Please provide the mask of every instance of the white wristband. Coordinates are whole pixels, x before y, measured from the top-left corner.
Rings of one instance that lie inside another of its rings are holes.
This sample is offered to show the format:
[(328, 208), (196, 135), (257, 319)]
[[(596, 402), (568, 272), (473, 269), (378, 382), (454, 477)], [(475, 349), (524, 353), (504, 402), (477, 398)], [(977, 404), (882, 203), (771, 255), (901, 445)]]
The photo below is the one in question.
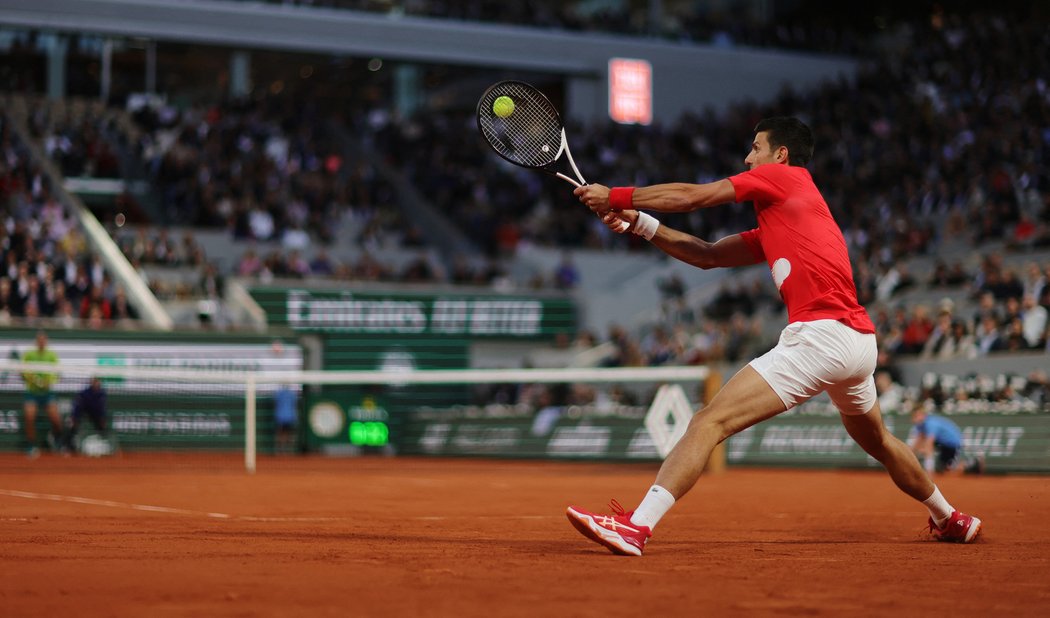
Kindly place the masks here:
[(639, 212), (638, 217), (632, 230), (634, 234), (641, 236), (650, 242), (658, 230), (660, 224), (658, 220), (651, 216), (643, 212)]

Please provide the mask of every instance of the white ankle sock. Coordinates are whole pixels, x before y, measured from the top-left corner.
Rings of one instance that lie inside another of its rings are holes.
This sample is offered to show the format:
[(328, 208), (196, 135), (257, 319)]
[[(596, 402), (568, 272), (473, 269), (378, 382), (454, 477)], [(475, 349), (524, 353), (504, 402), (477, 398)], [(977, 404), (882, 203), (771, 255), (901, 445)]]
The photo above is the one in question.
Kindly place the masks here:
[(934, 492), (927, 499), (923, 501), (923, 505), (927, 508), (935, 524), (940, 527), (949, 519), (954, 509), (942, 495), (938, 488), (935, 485)]
[(653, 485), (647, 493), (641, 503), (636, 509), (631, 518), (632, 523), (653, 529), (659, 521), (670, 509), (675, 503), (675, 498), (671, 493), (661, 486)]

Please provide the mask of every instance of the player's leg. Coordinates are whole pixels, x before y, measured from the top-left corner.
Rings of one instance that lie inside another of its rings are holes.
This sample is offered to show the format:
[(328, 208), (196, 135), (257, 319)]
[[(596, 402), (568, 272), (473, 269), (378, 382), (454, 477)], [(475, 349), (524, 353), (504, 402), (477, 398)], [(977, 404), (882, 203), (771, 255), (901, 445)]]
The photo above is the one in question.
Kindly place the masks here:
[(23, 410), (24, 432), (26, 440), (30, 446), (36, 446), (36, 420), (38, 409), (35, 399), (31, 398), (27, 398), (24, 403)]
[[(870, 455), (883, 465), (896, 485), (904, 492), (924, 505), (930, 513), (930, 529), (937, 540), (966, 543), (975, 539), (979, 533), (982, 525), (981, 520), (956, 510), (943, 496), (910, 448), (887, 429), (882, 419), (880, 407), (875, 397), (873, 381), (864, 381), (850, 387), (829, 389), (829, 393), (841, 412), (840, 417), (849, 435)], [(858, 413), (867, 402), (872, 402), (866, 412)]]
[(104, 410), (92, 410), (90, 413), (90, 418), (95, 428), (99, 433), (106, 434), (108, 430), (106, 416)]
[[(889, 432), (883, 421), (879, 404), (877, 399), (869, 410), (863, 414), (847, 413), (840, 414), (844, 426), (849, 434), (863, 450), (882, 464), (887, 470), (895, 484), (908, 495), (920, 501), (924, 500), (932, 494), (935, 486), (915, 455), (907, 445)], [(845, 407), (837, 401), (840, 411)]]
[(959, 449), (948, 445), (935, 443), (935, 448), (937, 452), (937, 460), (936, 471), (942, 473), (962, 473), (961, 465)]
[(903, 491), (919, 501), (927, 499), (936, 488), (911, 448), (888, 431), (883, 422), (873, 376), (877, 361), (877, 346), (875, 335), (862, 333), (841, 325), (829, 326), (823, 332), (822, 346), (835, 351), (831, 360), (842, 369), (828, 375), (827, 393), (840, 412), (842, 422), (850, 436), (869, 454), (886, 468), (895, 484)]
[(27, 396), (23, 405), (23, 428), (26, 444), (25, 446), (27, 455), (31, 458), (39, 457), (39, 448), (37, 443), (36, 422), (38, 407), (35, 397)]
[(51, 430), (49, 443), (53, 449), (59, 449), (62, 445), (62, 423), (57, 404), (53, 396), (49, 396), (46, 403), (45, 410), (51, 424)]
[(70, 414), (70, 424), (64, 440), (65, 447), (71, 452), (76, 452), (76, 442), (82, 418), (84, 413), (79, 406), (75, 406)]
[(715, 446), (733, 434), (784, 411), (787, 407), (782, 398), (751, 365), (747, 365), (727, 382), (709, 404), (693, 416), (685, 433), (665, 459), (655, 481), (635, 511), (627, 512), (614, 502), (614, 515), (599, 515), (571, 505), (566, 511), (571, 524), (585, 536), (619, 554), (640, 556), (654, 526), (679, 498), (691, 489), (698, 479)]
[(726, 383), (709, 404), (700, 410), (693, 416), (685, 433), (665, 459), (657, 475), (655, 484), (665, 489), (677, 500), (687, 493), (697, 482), (715, 446), (729, 437), (755, 424), (785, 411), (786, 406), (781, 398), (758, 372), (752, 366), (746, 365)]
[[(887, 430), (883, 422), (873, 379), (877, 356), (877, 348), (874, 334), (861, 333), (835, 321), (816, 321), (800, 328), (798, 333), (804, 344), (801, 351), (792, 354), (785, 360), (794, 362), (803, 374), (824, 383), (824, 388), (838, 408), (846, 430), (859, 445), (886, 468), (895, 484), (903, 491), (925, 505), (931, 514), (930, 528), (937, 540), (968, 542), (975, 538), (981, 527), (980, 520), (955, 510), (941, 494), (909, 447)], [(771, 384), (780, 385), (785, 381), (778, 376)]]

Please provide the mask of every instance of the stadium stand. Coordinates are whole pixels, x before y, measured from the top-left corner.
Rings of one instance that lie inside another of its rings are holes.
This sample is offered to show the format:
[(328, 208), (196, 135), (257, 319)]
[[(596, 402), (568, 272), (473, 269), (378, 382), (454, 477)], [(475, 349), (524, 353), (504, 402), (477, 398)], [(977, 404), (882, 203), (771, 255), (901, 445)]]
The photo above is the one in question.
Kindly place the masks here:
[[(1000, 17), (991, 28), (980, 15), (938, 27), (918, 24), (901, 44), (906, 53), (883, 53), (851, 83), (834, 83), (810, 93), (785, 92), (777, 101), (764, 105), (741, 103), (724, 119), (698, 112), (666, 127), (599, 126), (571, 128), (578, 159), (589, 162), (591, 176), (607, 184), (645, 184), (675, 180), (703, 181), (734, 173), (740, 169), (739, 135), (747, 135), (756, 120), (777, 110), (798, 111), (815, 127), (820, 145), (810, 169), (820, 178), (854, 251), (876, 278), (886, 273), (898, 258), (927, 255), (965, 235), (979, 242), (1005, 240), (1036, 248), (1047, 238), (1046, 209), (1039, 196), (1046, 194), (1047, 174), (1036, 165), (1017, 170), (1003, 161), (1019, 161), (1037, 151), (1039, 160), (1045, 157), (1045, 137), (1022, 127), (1048, 113), (1037, 83), (1012, 71), (1013, 58), (954, 53), (961, 45), (1001, 48), (1005, 37), (1022, 38), (1033, 63), (1038, 64), (1048, 51), (1039, 27), (1022, 24), (1008, 30)], [(584, 214), (558, 209), (560, 187), (501, 165), (469, 144), (470, 113), (439, 115), (429, 112), (416, 118), (393, 120), (379, 128), (376, 143), (448, 215), (492, 254), (503, 237), (537, 245), (643, 248), (634, 238), (613, 238)], [(740, 208), (669, 220), (705, 238), (748, 225), (752, 214)], [(983, 119), (978, 133), (966, 127), (965, 119), (978, 116), (991, 92), (980, 91), (975, 99), (962, 76), (996, 81), (996, 104), (1017, 109), (1021, 117), (998, 115)], [(943, 66), (943, 76), (903, 70), (913, 66)], [(995, 135), (1018, 134), (1018, 140), (1000, 144)]]
[[(134, 114), (79, 104), (54, 109), (42, 104), (33, 117), (32, 130), (67, 175), (112, 176), (120, 159), (132, 154), (149, 174), (165, 227), (130, 226), (111, 230), (118, 244), (161, 299), (185, 301), (214, 300), (225, 278), (323, 278), (390, 282), (441, 281), (490, 285), (522, 269), (497, 266), (533, 248), (586, 247), (596, 251), (646, 251), (634, 236), (614, 237), (583, 210), (561, 208), (565, 189), (537, 175), (510, 168), (474, 146), (470, 110), (433, 110), (407, 118), (377, 113), (353, 127), (363, 136), (353, 144), (341, 143), (319, 110), (270, 96), (255, 100), (139, 110)], [(611, 184), (641, 184), (679, 179), (703, 181), (739, 170), (737, 143), (757, 118), (774, 110), (798, 110), (818, 131), (818, 139), (833, 146), (818, 150), (812, 166), (839, 218), (856, 262), (859, 297), (879, 316), (880, 336), (894, 354), (945, 353), (939, 348), (926, 350), (935, 319), (930, 304), (948, 299), (964, 312), (980, 282), (968, 256), (972, 246), (1000, 246), (1009, 253), (1037, 250), (1047, 235), (1046, 172), (1041, 166), (1005, 167), (995, 161), (1046, 158), (1045, 136), (1019, 130), (1024, 118), (1046, 115), (1046, 101), (1029, 77), (1009, 70), (1009, 57), (954, 53), (968, 43), (994, 49), (1007, 36), (1022, 39), (1025, 57), (1037, 66), (1047, 51), (1038, 27), (977, 14), (910, 23), (865, 49), (873, 57), (855, 80), (831, 83), (810, 93), (786, 91), (772, 103), (741, 102), (722, 118), (703, 110), (666, 126), (638, 127), (607, 125), (572, 127), (579, 158), (591, 164), (590, 176)], [(713, 321), (730, 358), (742, 358), (771, 343), (758, 326), (779, 309), (769, 289), (732, 290), (715, 280), (676, 299), (677, 310), (655, 306), (637, 336), (648, 341), (675, 332), (676, 354), (650, 341), (649, 364), (709, 356), (712, 336), (703, 322)], [(394, 200), (385, 165), (406, 178), (486, 253), (485, 261), (441, 257), (425, 246), (398, 210), (376, 207)], [(748, 207), (740, 205), (703, 214), (669, 218), (668, 223), (711, 238), (753, 225)], [(1020, 114), (985, 117), (977, 134), (963, 124), (987, 99), (973, 96), (961, 77), (996, 81), (996, 105)], [(462, 15), (445, 13), (445, 18), (516, 22), (513, 10), (496, 17), (485, 3), (476, 3)], [(556, 285), (555, 266), (514, 283), (518, 286)], [(938, 75), (902, 70), (919, 62), (940, 67)], [(354, 10), (387, 10), (390, 6), (351, 3), (330, 3)], [(993, 134), (1018, 134), (1005, 153)], [(923, 278), (944, 280), (945, 290), (915, 284)], [(401, 8), (407, 13), (428, 11), (422, 3)], [(759, 311), (738, 310), (739, 303), (759, 305)], [(1037, 348), (1046, 336), (1029, 338)], [(346, 156), (365, 147), (359, 159)]]
[[(125, 292), (103, 265), (97, 254), (90, 249), (81, 228), (52, 195), (51, 181), (32, 161), (31, 155), (12, 130), (10, 117), (0, 113), (0, 146), (4, 154), (0, 167), (0, 202), (4, 224), (1, 228), (5, 270), (0, 277), (0, 319), (5, 325), (15, 322), (39, 325), (55, 324), (68, 328), (76, 326), (94, 329), (118, 326), (131, 326), (138, 313), (128, 306)], [(78, 141), (80, 133), (75, 131), (69, 149), (56, 148), (69, 172), (78, 171), (93, 160), (84, 141)]]

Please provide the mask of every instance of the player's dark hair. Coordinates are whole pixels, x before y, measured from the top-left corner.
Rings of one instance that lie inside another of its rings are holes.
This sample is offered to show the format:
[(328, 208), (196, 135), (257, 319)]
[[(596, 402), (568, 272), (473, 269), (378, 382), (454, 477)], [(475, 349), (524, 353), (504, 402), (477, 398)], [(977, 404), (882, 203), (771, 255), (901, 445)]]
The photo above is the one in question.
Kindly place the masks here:
[(814, 140), (812, 132), (808, 126), (795, 117), (772, 117), (761, 120), (754, 128), (754, 133), (767, 132), (768, 138), (771, 147), (774, 151), (782, 146), (788, 149), (790, 165), (804, 167), (811, 160), (814, 148)]

